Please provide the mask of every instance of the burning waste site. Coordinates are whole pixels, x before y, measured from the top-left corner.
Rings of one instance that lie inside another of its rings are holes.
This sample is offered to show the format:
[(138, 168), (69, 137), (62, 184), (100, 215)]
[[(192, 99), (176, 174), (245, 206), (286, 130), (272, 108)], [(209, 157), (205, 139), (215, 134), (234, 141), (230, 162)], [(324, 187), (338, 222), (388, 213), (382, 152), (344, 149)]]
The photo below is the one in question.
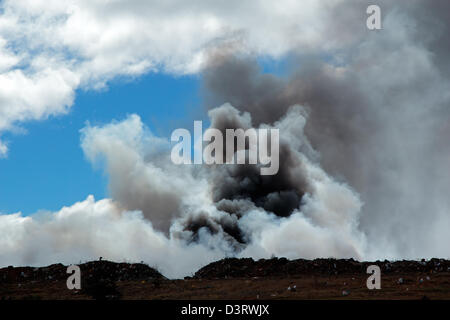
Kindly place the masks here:
[[(17, 102), (0, 89), (0, 134), (10, 131), (20, 123), (67, 112), (79, 90), (103, 90), (115, 77), (128, 76), (135, 77), (148, 72), (196, 75), (200, 100), (195, 116), (183, 118), (183, 130), (173, 136), (160, 134), (137, 112), (129, 112), (108, 122), (86, 121), (79, 133), (83, 158), (107, 179), (107, 197), (96, 199), (93, 195), (55, 211), (41, 210), (31, 214), (1, 212), (0, 223), (0, 283), (9, 284), (32, 279), (44, 281), (67, 278), (61, 265), (77, 264), (88, 275), (97, 267), (113, 275), (111, 296), (118, 296), (117, 281), (136, 281), (139, 285), (150, 284), (157, 292), (165, 282), (184, 291), (181, 280), (242, 278), (283, 277), (283, 293), (266, 292), (266, 298), (283, 297), (295, 287), (285, 275), (316, 274), (314, 287), (322, 285), (320, 275), (346, 274), (346, 284), (366, 277), (367, 261), (380, 260), (381, 271), (388, 274), (390, 285), (411, 281), (408, 290), (418, 293), (418, 286), (442, 272), (448, 276), (450, 205), (447, 193), (450, 188), (450, 87), (448, 14), (450, 6), (446, 1), (411, 1), (411, 5), (378, 0), (382, 12), (382, 30), (369, 30), (365, 24), (367, 2), (329, 1), (318, 3), (306, 2), (300, 11), (304, 24), (283, 10), (260, 9), (253, 12), (245, 7), (235, 19), (227, 10), (205, 3), (200, 11), (207, 17), (205, 25), (220, 24), (195, 38), (196, 18), (181, 4), (163, 24), (172, 31), (180, 30), (171, 24), (177, 16), (192, 28), (177, 37), (181, 52), (152, 32), (137, 36), (136, 41), (150, 41), (162, 49), (155, 51), (142, 44), (118, 57), (114, 47), (101, 48), (135, 30), (134, 24), (105, 40), (101, 35), (108, 32), (95, 4), (83, 4), (67, 12), (55, 4), (55, 10), (43, 13), (33, 6), (25, 7), (10, 1), (3, 2), (0, 23), (0, 48), (13, 59), (28, 59), (29, 66), (22, 70), (12, 62), (0, 68), (0, 83), (12, 83), (19, 74), (38, 98), (37, 80), (53, 76), (42, 64), (53, 63), (66, 88), (41, 103), (41, 111), (33, 111), (27, 100)], [(96, 21), (90, 44), (98, 38), (106, 41), (92, 47), (75, 37), (56, 46), (57, 38), (75, 34), (85, 19)], [(46, 32), (38, 42), (40, 56), (24, 58), (21, 54), (35, 48), (28, 27), (38, 23)], [(10, 30), (23, 30), (22, 43), (15, 53), (1, 41), (14, 43)], [(283, 55), (284, 72), (271, 72), (262, 58), (274, 60)], [(14, 153), (15, 144), (0, 142), (0, 152), (4, 149), (4, 162)], [(128, 14), (145, 24), (138, 4), (127, 6)], [(48, 55), (57, 50), (73, 50), (75, 62), (62, 54), (51, 59)], [(114, 22), (120, 12), (112, 5), (105, 13)], [(255, 27), (268, 16), (271, 11), (273, 26)], [(159, 291), (160, 297), (184, 298)], [(10, 111), (15, 106), (26, 115), (20, 116)], [(202, 120), (203, 130), (199, 131), (194, 122)], [(348, 289), (335, 287), (339, 295)], [(64, 12), (66, 19), (53, 20)], [(132, 270), (142, 270), (142, 278)]]

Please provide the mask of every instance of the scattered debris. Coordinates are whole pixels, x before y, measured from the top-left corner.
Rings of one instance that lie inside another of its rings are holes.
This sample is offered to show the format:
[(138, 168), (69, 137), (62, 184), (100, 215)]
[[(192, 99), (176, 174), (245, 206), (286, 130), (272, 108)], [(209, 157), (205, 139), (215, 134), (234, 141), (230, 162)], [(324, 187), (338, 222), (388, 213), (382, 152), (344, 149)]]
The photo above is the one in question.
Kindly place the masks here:
[(362, 274), (366, 275), (366, 270), (369, 265), (376, 264), (381, 267), (382, 274), (387, 273), (389, 274), (396, 273), (400, 275), (410, 272), (421, 272), (425, 273), (436, 272), (448, 272), (450, 269), (450, 260), (438, 259), (434, 258), (428, 261), (410, 261), (406, 260), (393, 262), (386, 260), (383, 262), (378, 261), (372, 262), (359, 262), (352, 259), (324, 259), (306, 260), (302, 259), (290, 260), (283, 258), (261, 259), (256, 261), (251, 258), (228, 258), (214, 262), (202, 268), (195, 273), (193, 279), (214, 279), (237, 278), (248, 278), (274, 276), (278, 276), (282, 277), (303, 274), (310, 274), (333, 275), (337, 273), (342, 274)]
[[(353, 300), (361, 297), (359, 289), (355, 289), (359, 282), (365, 290), (365, 284), (367, 265), (378, 264), (383, 272), (389, 273), (386, 285), (401, 295), (418, 299), (426, 293), (434, 299), (437, 295), (430, 289), (444, 283), (448, 284), (450, 261), (442, 259), (433, 259), (425, 261), (359, 262), (352, 259), (342, 259), (288, 260), (284, 258), (262, 259), (256, 261), (250, 258), (241, 259), (227, 258), (210, 264), (202, 268), (192, 276), (177, 280), (169, 281), (156, 270), (145, 264), (114, 263), (103, 259), (80, 264), (82, 275), (82, 287), (80, 291), (65, 292), (75, 298), (84, 298), (88, 295), (95, 299), (104, 299), (111, 300), (125, 298), (128, 294), (125, 288), (132, 285), (141, 290), (148, 290), (166, 298), (166, 292), (176, 292), (179, 297), (189, 296), (192, 289), (197, 296), (202, 291), (214, 291), (210, 285), (210, 279), (218, 279), (220, 283), (227, 278), (233, 283), (233, 279), (241, 278), (237, 282), (249, 287), (244, 293), (246, 298), (250, 297), (266, 299), (272, 297), (279, 299), (299, 297), (313, 297), (308, 288), (312, 287), (316, 291), (332, 292), (335, 298), (347, 297), (351, 295)], [(46, 298), (40, 294), (25, 292), (35, 286), (41, 286), (43, 281), (51, 288), (64, 288), (67, 277), (67, 267), (59, 263), (44, 267), (8, 267), (0, 269), (0, 288), (8, 288), (7, 291), (1, 292), (0, 299), (9, 299), (12, 291), (17, 297), (28, 299)], [(272, 287), (261, 290), (269, 277)], [(431, 280), (431, 275), (439, 272), (443, 273), (435, 277)], [(303, 289), (296, 290), (296, 284)], [(339, 276), (333, 276), (337, 271)]]
[[(115, 263), (109, 261), (104, 260), (89, 262), (79, 265), (82, 275), (82, 279), (91, 279), (95, 278), (109, 280), (116, 282), (117, 281), (134, 280), (138, 281), (156, 279), (164, 279), (164, 277), (156, 270), (144, 264)], [(38, 268), (34, 267), (19, 267), (15, 268), (11, 266), (7, 268), (0, 269), (0, 284), (5, 283), (17, 283), (23, 281), (25, 277), (27, 281), (66, 281), (67, 277), (67, 266), (60, 264), (56, 264)]]

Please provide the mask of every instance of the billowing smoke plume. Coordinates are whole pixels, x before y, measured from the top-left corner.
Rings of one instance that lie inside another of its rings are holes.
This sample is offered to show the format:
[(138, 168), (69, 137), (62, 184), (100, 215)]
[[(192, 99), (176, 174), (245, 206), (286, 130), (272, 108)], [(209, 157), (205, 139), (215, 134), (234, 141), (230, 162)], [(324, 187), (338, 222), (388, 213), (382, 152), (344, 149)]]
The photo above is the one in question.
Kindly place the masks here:
[[(1, 260), (19, 264), (41, 264), (50, 261), (73, 262), (73, 258), (86, 259), (101, 256), (113, 259), (142, 259), (156, 265), (168, 276), (178, 276), (188, 274), (198, 267), (214, 259), (226, 256), (238, 256), (269, 257), (273, 255), (312, 258), (317, 256), (362, 257), (364, 249), (364, 236), (357, 230), (358, 216), (361, 206), (358, 196), (346, 185), (335, 181), (314, 163), (315, 154), (303, 133), (307, 115), (301, 106), (294, 106), (273, 126), (280, 129), (280, 172), (273, 176), (261, 176), (255, 166), (245, 165), (202, 166), (176, 165), (170, 161), (170, 142), (153, 136), (135, 114), (123, 121), (100, 127), (86, 127), (83, 131), (82, 146), (89, 160), (103, 162), (110, 178), (109, 188), (114, 199), (95, 202), (93, 197), (53, 214), (39, 214), (34, 218), (17, 215), (0, 216), (3, 235), (11, 235), (1, 238), (2, 250)], [(242, 114), (228, 103), (210, 112), (212, 126), (231, 118), (236, 127), (245, 124), (252, 126), (250, 114)], [(18, 244), (26, 251), (14, 252)], [(173, 263), (182, 258), (183, 264)]]
[(305, 129), (306, 135), (318, 152), (323, 168), (341, 181), (346, 181), (360, 194), (365, 205), (362, 211), (360, 228), (373, 244), (367, 254), (373, 257), (389, 256), (393, 257), (448, 256), (450, 252), (447, 231), (450, 226), (450, 204), (446, 194), (450, 187), (449, 167), (450, 163), (450, 115), (449, 30), (448, 19), (450, 4), (445, 1), (430, 2), (414, 1), (409, 7), (384, 5), (383, 31), (375, 33), (370, 31), (362, 32), (351, 22), (342, 26), (344, 34), (349, 35), (354, 27), (358, 31), (352, 36), (353, 50), (339, 52), (334, 56), (322, 59), (297, 51), (289, 63), (289, 77), (279, 77), (262, 72), (255, 60), (247, 57), (224, 55), (219, 51), (211, 55), (210, 68), (205, 71), (205, 95), (207, 107), (230, 101), (238, 109), (251, 113), (255, 123), (273, 123), (294, 104), (303, 104), (310, 115)]
[[(219, 44), (211, 50), (203, 72), (204, 98), (212, 128), (221, 129), (276, 128), (280, 130), (280, 170), (275, 176), (260, 176), (258, 165), (174, 165), (170, 160), (170, 141), (154, 136), (137, 115), (103, 126), (88, 126), (82, 130), (82, 147), (88, 160), (104, 166), (109, 178), (110, 199), (95, 201), (92, 197), (54, 213), (39, 213), (32, 217), (23, 217), (19, 214), (0, 215), (0, 264), (44, 264), (54, 262), (75, 263), (100, 256), (115, 260), (143, 260), (158, 267), (169, 277), (182, 276), (215, 259), (227, 256), (266, 258), (273, 255), (291, 258), (350, 257), (359, 259), (388, 258), (449, 257), (450, 200), (447, 194), (450, 187), (450, 124), (450, 91), (448, 1), (416, 1), (405, 4), (380, 1), (383, 15), (383, 30), (370, 32), (365, 26), (365, 2), (355, 5), (346, 1), (330, 1), (320, 12), (321, 23), (302, 34), (301, 41), (296, 41), (294, 28), (290, 46), (289, 75), (279, 76), (262, 72), (249, 46), (242, 39)], [(319, 42), (313, 41), (314, 33), (320, 33)]]

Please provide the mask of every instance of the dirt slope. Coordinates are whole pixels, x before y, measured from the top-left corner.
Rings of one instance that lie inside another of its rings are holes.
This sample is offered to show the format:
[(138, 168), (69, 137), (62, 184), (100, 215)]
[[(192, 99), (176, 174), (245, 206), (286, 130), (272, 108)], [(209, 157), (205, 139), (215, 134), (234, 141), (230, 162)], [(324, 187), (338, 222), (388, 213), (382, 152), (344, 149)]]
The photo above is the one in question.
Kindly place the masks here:
[[(22, 267), (9, 267), (0, 269), (0, 299), (425, 299), (450, 299), (450, 260), (436, 259), (417, 261), (395, 261), (360, 262), (353, 260), (320, 259), (312, 260), (290, 260), (279, 258), (260, 260), (230, 258), (211, 263), (197, 271), (193, 277), (176, 280), (168, 280), (157, 271), (144, 264), (115, 263), (108, 261), (97, 261), (81, 264), (82, 290), (68, 290), (66, 284), (67, 276), (67, 267), (60, 264), (40, 268)], [(381, 290), (368, 290), (366, 286), (366, 268), (373, 263), (381, 268)]]

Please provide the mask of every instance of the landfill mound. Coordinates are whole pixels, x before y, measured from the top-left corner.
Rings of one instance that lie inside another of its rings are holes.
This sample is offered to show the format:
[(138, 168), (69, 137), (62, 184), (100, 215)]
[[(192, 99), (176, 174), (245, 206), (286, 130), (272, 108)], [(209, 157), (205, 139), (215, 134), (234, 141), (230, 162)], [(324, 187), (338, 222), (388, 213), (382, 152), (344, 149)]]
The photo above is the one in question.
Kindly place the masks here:
[(316, 274), (329, 275), (366, 273), (367, 267), (374, 264), (380, 267), (383, 274), (388, 273), (402, 273), (421, 272), (426, 273), (435, 272), (446, 272), (450, 271), (450, 260), (433, 258), (427, 261), (424, 259), (417, 261), (405, 260), (392, 262), (387, 260), (371, 262), (359, 262), (353, 259), (324, 259), (306, 260), (302, 259), (290, 260), (283, 258), (261, 259), (256, 261), (251, 258), (227, 258), (207, 265), (196, 272), (193, 278), (198, 279), (216, 279), (239, 278), (264, 277), (278, 277), (291, 276), (305, 274)]
[[(390, 261), (360, 262), (350, 259), (341, 259), (289, 260), (285, 258), (262, 259), (256, 261), (250, 258), (227, 258), (210, 264), (197, 271), (193, 277), (169, 280), (154, 269), (145, 264), (116, 263), (102, 260), (80, 264), (81, 274), (81, 288), (68, 289), (67, 284), (67, 266), (56, 264), (41, 268), (25, 267), (8, 267), (0, 269), (0, 300), (80, 300), (93, 299), (97, 300), (140, 299), (192, 299), (196, 300), (209, 299), (387, 299), (450, 299), (450, 260), (436, 259), (416, 261)], [(367, 266), (377, 264), (382, 270), (382, 290), (367, 290)]]
[[(84, 279), (101, 279), (111, 281), (137, 281), (145, 279), (166, 279), (158, 271), (142, 263), (131, 264), (127, 263), (117, 263), (109, 261), (92, 261), (78, 265)], [(15, 267), (11, 266), (0, 269), (0, 284), (28, 282), (53, 281), (66, 280), (69, 275), (67, 273), (67, 267), (62, 264), (55, 264), (45, 267)]]

